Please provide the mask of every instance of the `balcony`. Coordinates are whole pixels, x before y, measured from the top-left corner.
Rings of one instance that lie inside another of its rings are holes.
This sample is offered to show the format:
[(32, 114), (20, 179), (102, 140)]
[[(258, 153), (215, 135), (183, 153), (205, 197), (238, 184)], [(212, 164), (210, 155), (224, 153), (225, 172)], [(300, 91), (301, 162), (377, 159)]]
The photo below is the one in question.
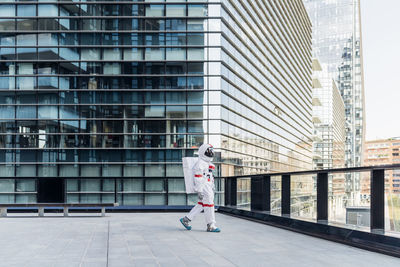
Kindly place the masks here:
[(314, 124), (318, 124), (322, 123), (321, 119), (317, 116), (315, 115), (313, 115), (312, 120), (312, 121)]
[(322, 153), (319, 151), (315, 151), (314, 149), (313, 154), (313, 159), (315, 160), (322, 159)]
[(313, 89), (318, 89), (322, 88), (322, 85), (318, 78), (313, 78), (312, 81)]
[(85, 213), (83, 217), (74, 215), (68, 218), (61, 218), (56, 215), (39, 218), (28, 218), (15, 214), (10, 218), (2, 219), (0, 244), (2, 248), (0, 253), (2, 266), (94, 266), (98, 267), (113, 266), (325, 266), (341, 266), (345, 263), (358, 265), (362, 263), (366, 266), (398, 266), (399, 259), (392, 257), (362, 250), (300, 234), (218, 213), (216, 219), (222, 230), (221, 233), (206, 233), (203, 213), (192, 222), (193, 228), (190, 232), (181, 226), (178, 220), (185, 213), (113, 213), (101, 218)]
[(322, 71), (322, 67), (318, 59), (314, 58), (312, 61), (312, 70), (315, 71)]
[(323, 141), (322, 136), (322, 135), (319, 131), (315, 130), (314, 131), (311, 137), (312, 141), (317, 142), (321, 142)]
[(322, 106), (322, 104), (319, 98), (317, 97), (313, 97), (312, 101), (312, 105), (315, 106)]

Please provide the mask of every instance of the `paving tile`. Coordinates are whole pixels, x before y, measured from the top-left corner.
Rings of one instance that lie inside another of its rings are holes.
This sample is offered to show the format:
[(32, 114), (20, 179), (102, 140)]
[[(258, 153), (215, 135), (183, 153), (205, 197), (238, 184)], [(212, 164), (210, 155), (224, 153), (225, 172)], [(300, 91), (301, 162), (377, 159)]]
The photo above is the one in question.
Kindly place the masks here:
[(85, 261), (81, 263), (81, 266), (84, 267), (105, 267), (107, 266), (107, 262), (105, 261)]
[(129, 267), (134, 266), (134, 265), (133, 261), (127, 260), (117, 260), (113, 261), (109, 261), (108, 267)]
[(176, 257), (172, 257), (174, 258), (158, 258), (158, 263), (159, 261), (160, 266), (165, 267), (174, 267), (187, 266), (183, 261)]
[(136, 259), (134, 260), (134, 264), (135, 266), (146, 267), (156, 266), (160, 266), (157, 260), (155, 259), (145, 258), (141, 258), (143, 259)]

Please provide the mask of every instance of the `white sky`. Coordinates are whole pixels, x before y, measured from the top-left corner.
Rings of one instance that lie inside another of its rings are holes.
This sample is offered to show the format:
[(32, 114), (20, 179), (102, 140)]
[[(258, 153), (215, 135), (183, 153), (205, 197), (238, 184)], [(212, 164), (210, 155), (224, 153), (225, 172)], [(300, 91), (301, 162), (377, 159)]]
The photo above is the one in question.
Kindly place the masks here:
[(366, 101), (366, 140), (370, 140), (393, 137), (400, 137), (400, 70), (399, 66), (400, 62), (400, 0), (361, 0), (361, 12), (364, 64), (364, 74)]

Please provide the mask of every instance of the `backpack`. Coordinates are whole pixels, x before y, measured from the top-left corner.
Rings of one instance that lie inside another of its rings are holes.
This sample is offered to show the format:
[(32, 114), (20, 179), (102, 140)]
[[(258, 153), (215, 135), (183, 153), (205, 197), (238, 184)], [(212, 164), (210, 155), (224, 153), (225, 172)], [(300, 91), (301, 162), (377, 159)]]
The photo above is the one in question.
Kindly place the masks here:
[(185, 184), (186, 192), (188, 194), (192, 193), (196, 193), (196, 191), (194, 189), (194, 178), (193, 167), (196, 163), (198, 161), (198, 157), (184, 157), (183, 159), (182, 157), (183, 168)]

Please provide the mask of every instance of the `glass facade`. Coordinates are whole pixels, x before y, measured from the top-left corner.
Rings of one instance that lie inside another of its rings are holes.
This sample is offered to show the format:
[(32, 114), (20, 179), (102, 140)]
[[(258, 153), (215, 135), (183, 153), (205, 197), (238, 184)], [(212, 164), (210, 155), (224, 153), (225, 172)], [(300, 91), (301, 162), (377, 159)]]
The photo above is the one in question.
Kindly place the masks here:
[[(313, 146), (314, 160), (314, 169), (321, 169), (344, 168), (345, 164), (345, 112), (344, 103), (336, 84), (329, 74), (321, 68), (317, 69), (314, 69), (313, 76), (314, 84), (319, 86), (314, 86), (313, 95), (314, 138)], [(313, 60), (314, 65), (320, 66), (317, 60)]]
[[(365, 139), (365, 120), (363, 72), (362, 47), (361, 29), (360, 0), (303, 0), (305, 6), (313, 24), (313, 56), (319, 59), (322, 66), (336, 82), (344, 103), (345, 108), (346, 128), (345, 155), (345, 167), (357, 167), (362, 165), (363, 147)], [(360, 194), (360, 174), (346, 174), (346, 183), (345, 187), (349, 199), (358, 201)]]
[[(221, 106), (220, 110), (212, 115), (221, 118), (221, 123), (210, 128), (210, 130), (220, 129), (220, 140), (213, 141), (221, 146), (221, 170), (223, 175), (236, 175), (290, 170), (310, 169), (312, 161), (310, 142), (312, 127), (311, 115), (312, 109), (311, 100), (312, 96), (311, 75), (311, 24), (301, 1), (222, 1), (221, 9), (217, 15), (221, 16), (221, 23), (216, 25), (222, 32), (221, 38), (214, 38), (222, 45), (216, 56), (222, 61), (215, 63), (220, 71), (221, 78), (212, 83), (216, 97), (212, 97), (213, 101)], [(281, 10), (290, 10), (292, 13), (286, 13)]]
[[(309, 140), (311, 132), (311, 25), (301, 1), (252, 2), (232, 1), (187, 1), (0, 1), (0, 176), (4, 178), (0, 182), (0, 202), (36, 202), (37, 186), (30, 178), (41, 177), (62, 178), (66, 180), (66, 202), (112, 202), (116, 200), (122, 205), (190, 205), (196, 200), (185, 194), (181, 158), (194, 155), (198, 146), (204, 142), (213, 144), (216, 151), (217, 175), (248, 174), (269, 171), (311, 169), (311, 150)], [(217, 205), (223, 198), (223, 180), (216, 179)], [(119, 192), (114, 200), (114, 189)]]

